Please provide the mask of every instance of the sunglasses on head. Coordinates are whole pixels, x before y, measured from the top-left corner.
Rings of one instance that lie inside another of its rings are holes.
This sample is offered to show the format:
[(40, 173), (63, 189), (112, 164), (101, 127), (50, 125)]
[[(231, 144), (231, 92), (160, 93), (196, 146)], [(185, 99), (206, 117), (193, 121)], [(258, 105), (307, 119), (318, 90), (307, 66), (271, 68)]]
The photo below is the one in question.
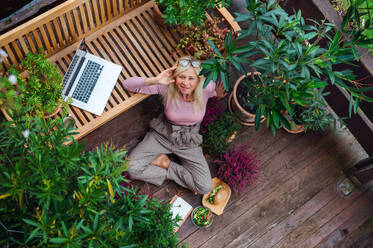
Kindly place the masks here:
[(181, 59), (180, 58), (179, 63), (182, 67), (186, 67), (190, 65), (191, 65), (195, 68), (200, 68), (201, 64), (200, 61), (196, 60), (188, 59)]

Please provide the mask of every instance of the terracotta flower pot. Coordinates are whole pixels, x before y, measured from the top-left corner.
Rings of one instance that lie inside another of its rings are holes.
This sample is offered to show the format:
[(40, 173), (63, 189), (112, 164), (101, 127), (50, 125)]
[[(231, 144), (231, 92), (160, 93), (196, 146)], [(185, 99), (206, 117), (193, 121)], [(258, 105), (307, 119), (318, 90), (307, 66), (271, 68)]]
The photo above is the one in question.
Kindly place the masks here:
[(44, 114), (45, 118), (51, 118), (55, 116), (59, 113), (62, 108), (62, 103), (60, 103), (55, 110), (56, 111), (54, 111), (50, 113), (46, 113)]
[(294, 125), (290, 123), (290, 124), (292, 128), (291, 130), (290, 130), (285, 127), (283, 127), (283, 129), (290, 133), (296, 134), (304, 132), (305, 128), (304, 130), (304, 125), (300, 125), (296, 124), (294, 128)]
[[(228, 102), (228, 108), (230, 112), (231, 113), (235, 113), (237, 116), (241, 124), (247, 126), (253, 126), (255, 125), (255, 121), (256, 115), (252, 113), (249, 112), (243, 108), (239, 102), (237, 96), (237, 91), (238, 85), (242, 82), (245, 77), (250, 76), (251, 76), (251, 72), (250, 71), (247, 75), (243, 75), (237, 80), (235, 84), (232, 92), (229, 97)], [(260, 119), (261, 124), (265, 119), (265, 116), (261, 116), (261, 121)], [(260, 73), (259, 72), (255, 72), (252, 74), (256, 75), (260, 75)]]

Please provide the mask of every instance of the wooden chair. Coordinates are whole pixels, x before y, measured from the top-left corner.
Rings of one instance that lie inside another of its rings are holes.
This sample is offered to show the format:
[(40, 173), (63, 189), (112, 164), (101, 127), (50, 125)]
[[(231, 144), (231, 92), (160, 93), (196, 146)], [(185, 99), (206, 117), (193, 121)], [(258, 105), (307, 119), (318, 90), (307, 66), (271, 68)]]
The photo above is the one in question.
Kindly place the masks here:
[[(6, 51), (10, 56), (3, 61), (3, 65), (8, 69), (12, 64), (19, 68), (20, 62), (29, 51), (36, 52), (40, 46), (45, 50), (49, 59), (58, 66), (62, 74), (66, 72), (69, 64), (81, 40), (85, 38), (89, 52), (122, 66), (123, 68), (114, 89), (102, 115), (98, 116), (70, 105), (68, 111), (76, 121), (78, 134), (73, 138), (78, 139), (86, 135), (130, 108), (145, 99), (147, 95), (129, 92), (122, 87), (122, 83), (126, 78), (134, 76), (143, 76), (148, 77), (157, 75), (161, 71), (174, 65), (176, 61), (174, 53), (178, 56), (185, 55), (180, 51), (175, 51), (178, 35), (166, 27), (158, 26), (153, 19), (155, 2), (146, 0), (70, 0), (10, 31), (0, 37), (0, 48)], [(236, 32), (240, 27), (233, 21), (233, 16), (223, 7), (217, 11)]]

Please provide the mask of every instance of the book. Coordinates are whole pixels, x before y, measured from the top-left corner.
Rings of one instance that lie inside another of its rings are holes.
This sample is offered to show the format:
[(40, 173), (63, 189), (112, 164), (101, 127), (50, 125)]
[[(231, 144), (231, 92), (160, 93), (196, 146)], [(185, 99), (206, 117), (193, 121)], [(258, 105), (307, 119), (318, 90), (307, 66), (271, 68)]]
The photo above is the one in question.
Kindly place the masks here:
[(190, 215), (193, 209), (194, 208), (181, 197), (177, 195), (175, 195), (171, 200), (170, 202), (171, 206), (171, 211), (173, 215), (173, 218), (176, 218), (177, 214), (178, 215), (183, 219), (178, 222), (178, 227), (176, 227), (174, 231), (177, 232), (184, 223), (186, 220)]

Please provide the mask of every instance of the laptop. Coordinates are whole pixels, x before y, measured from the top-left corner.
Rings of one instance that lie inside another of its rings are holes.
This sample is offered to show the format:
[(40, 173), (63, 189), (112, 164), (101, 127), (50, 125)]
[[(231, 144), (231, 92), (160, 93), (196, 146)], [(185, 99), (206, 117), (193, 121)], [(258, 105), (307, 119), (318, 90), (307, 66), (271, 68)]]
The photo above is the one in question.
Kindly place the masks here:
[(122, 67), (118, 65), (91, 54), (81, 49), (84, 45), (84, 39), (75, 54), (63, 78), (63, 88), (62, 95), (65, 101), (69, 98), (73, 99), (70, 104), (90, 112), (96, 115), (102, 115), (103, 111), (120, 74)]

